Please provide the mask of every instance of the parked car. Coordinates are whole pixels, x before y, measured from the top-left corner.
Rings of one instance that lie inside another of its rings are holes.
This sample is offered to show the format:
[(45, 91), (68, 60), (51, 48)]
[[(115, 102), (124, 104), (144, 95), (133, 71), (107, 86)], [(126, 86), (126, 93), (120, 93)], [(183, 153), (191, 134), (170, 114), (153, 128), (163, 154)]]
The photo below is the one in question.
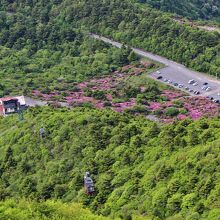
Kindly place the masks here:
[(192, 84), (196, 82), (194, 81), (196, 80), (192, 79), (188, 81), (188, 84)]
[(208, 83), (206, 82), (204, 82), (203, 85), (208, 85)]
[(191, 89), (188, 91), (192, 93), (195, 91)]
[(157, 74), (161, 74), (161, 72), (160, 71), (156, 71)]
[(169, 80), (165, 78), (164, 77), (164, 82), (167, 82)]
[(211, 89), (212, 88), (208, 87), (207, 86), (206, 91), (210, 91)]
[(185, 90), (189, 90), (190, 88), (189, 87), (185, 87)]
[(193, 86), (197, 86), (198, 84), (198, 82), (194, 82), (193, 85)]
[(218, 103), (220, 103), (220, 101), (216, 99), (214, 99), (213, 102)]
[(179, 84), (179, 88), (182, 88), (184, 85), (183, 84)]
[(162, 79), (163, 77), (162, 76), (158, 76), (157, 79)]
[(174, 86), (178, 86), (178, 83), (174, 82), (176, 83), (173, 83)]
[(194, 91), (195, 96), (196, 95), (199, 95), (201, 93), (198, 91)]
[(206, 90), (208, 87), (207, 86), (203, 86), (202, 89), (202, 90)]

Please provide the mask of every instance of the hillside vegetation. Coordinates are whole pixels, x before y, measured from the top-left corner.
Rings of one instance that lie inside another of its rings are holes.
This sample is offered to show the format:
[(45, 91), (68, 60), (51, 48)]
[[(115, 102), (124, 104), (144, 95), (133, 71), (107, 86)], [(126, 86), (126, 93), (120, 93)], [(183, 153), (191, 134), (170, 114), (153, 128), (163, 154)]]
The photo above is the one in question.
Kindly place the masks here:
[(10, 220), (8, 219), (17, 220), (52, 220), (50, 219), (57, 220), (66, 219), (73, 220), (108, 220), (108, 218), (100, 217), (96, 215), (94, 215), (89, 211), (85, 209), (83, 209), (80, 205), (76, 204), (66, 204), (59, 202), (51, 201), (41, 202), (25, 201), (24, 199), (18, 200), (13, 200), (12, 199), (2, 202), (1, 200), (0, 205), (0, 219), (3, 220)]
[(130, 56), (132, 53), (130, 49), (117, 49), (109, 46), (101, 42), (84, 36), (80, 32), (75, 33), (72, 29), (73, 39), (69, 42), (64, 41), (56, 45), (57, 48), (53, 48), (52, 42), (41, 48), (34, 50), (27, 45), (25, 48), (17, 49), (13, 49), (3, 46), (0, 47), (0, 97), (12, 94), (21, 94), (30, 95), (31, 91), (37, 89), (46, 93), (57, 91), (64, 91), (68, 89), (73, 89), (75, 83), (95, 77), (100, 77), (108, 74), (120, 67), (138, 59), (134, 56)]
[[(219, 169), (220, 165), (219, 150), (220, 124), (218, 119), (203, 119), (193, 122), (189, 119), (167, 125), (158, 125), (141, 117), (136, 117), (125, 114), (119, 114), (109, 110), (100, 110), (77, 108), (73, 110), (61, 109), (54, 110), (48, 107), (29, 109), (25, 116), (26, 120), (18, 123), (16, 117), (8, 117), (0, 120), (0, 134), (5, 133), (0, 137), (1, 161), (1, 169), (0, 190), (1, 199), (25, 197), (39, 200), (60, 199), (64, 202), (80, 202), (95, 212), (107, 216), (120, 216), (124, 218), (134, 214), (156, 219), (165, 219), (171, 216), (175, 219), (205, 219), (215, 220), (219, 219), (220, 213), (219, 205), (220, 187)], [(93, 197), (88, 197), (83, 190), (83, 175), (86, 170), (90, 171), (95, 182), (96, 191)], [(45, 139), (39, 139), (39, 130), (41, 126), (45, 127), (47, 133)]]
[[(218, 55), (220, 48), (220, 34), (216, 32), (208, 32), (185, 25), (179, 24), (166, 15), (152, 9), (146, 8), (141, 8), (137, 5), (126, 3), (128, 2), (114, 1), (97, 1), (82, 3), (75, 6), (74, 5), (70, 6), (72, 12), (70, 16), (67, 11), (65, 15), (71, 22), (76, 21), (79, 25), (83, 23), (85, 26), (90, 27), (91, 32), (96, 32), (103, 35), (128, 44), (135, 47), (139, 47), (174, 60), (196, 70), (214, 75), (218, 72), (220, 72), (220, 60)], [(83, 12), (82, 14), (75, 15), (78, 11)]]
[[(193, 28), (186, 24), (180, 25), (168, 16), (152, 8), (144, 7), (127, 0), (80, 0), (28, 0), (1, 0), (0, 6), (0, 97), (15, 94), (32, 95), (45, 100), (68, 101), (75, 109), (48, 107), (29, 108), (24, 116), (25, 121), (18, 121), (17, 115), (0, 119), (0, 219), (101, 219), (110, 218), (114, 219), (195, 220), (220, 220), (220, 156), (220, 125), (217, 105), (210, 103), (205, 99), (183, 97), (179, 99), (183, 94), (158, 83), (154, 83), (146, 77), (146, 73), (156, 69), (159, 65), (148, 61), (140, 66), (139, 59), (128, 47), (117, 49), (89, 37), (89, 32), (95, 32), (115, 39), (133, 46), (142, 48), (178, 61), (194, 69), (213, 75), (220, 71), (220, 34), (215, 32), (207, 32)], [(90, 172), (95, 183), (95, 193), (91, 196), (86, 195), (83, 186), (83, 176), (86, 171)], [(144, 118), (149, 113), (173, 120), (172, 124), (158, 124)], [(46, 129), (46, 138), (40, 138), (38, 132), (42, 126)], [(97, 106), (85, 102), (92, 99)], [(198, 121), (183, 119), (189, 117)], [(144, 116), (138, 115), (140, 111)]]
[(56, 19), (66, 7), (59, 8), (60, 1), (50, 1), (46, 3), (43, 1), (38, 1), (38, 3), (22, 1), (1, 1), (0, 5), (2, 10), (0, 13), (0, 89), (0, 97), (12, 94), (30, 94), (32, 90), (37, 89), (47, 93), (56, 90), (63, 91), (69, 88), (73, 89), (73, 83), (80, 82), (87, 79), (108, 74), (120, 67), (138, 58), (132, 54), (129, 48), (120, 50), (90, 38), (79, 30), (76, 26), (71, 23)]
[(168, 1), (152, 0), (138, 0), (135, 2), (143, 3), (147, 3), (151, 5), (155, 8), (165, 11), (178, 14), (189, 18), (195, 19), (216, 20), (220, 21), (220, 2), (217, 0), (208, 1), (200, 0), (179, 0), (171, 1), (173, 0)]
[[(54, 63), (48, 65), (52, 66), (60, 63), (60, 59), (56, 59), (63, 57), (63, 52), (73, 57), (78, 55), (76, 44), (82, 44), (75, 40), (79, 39), (77, 31), (82, 30), (86, 32), (90, 31), (102, 34), (133, 46), (142, 48), (182, 63), (191, 68), (214, 75), (220, 71), (220, 59), (218, 55), (220, 48), (220, 34), (216, 32), (207, 32), (199, 29), (193, 28), (186, 24), (182, 25), (175, 21), (167, 15), (153, 9), (146, 7), (141, 7), (128, 1), (111, 0), (103, 1), (98, 0), (90, 1), (73, 1), (65, 0), (53, 1), (51, 0), (46, 3), (43, 1), (38, 1), (36, 5), (33, 1), (14, 1), (13, 3), (1, 2), (1, 7), (10, 13), (1, 12), (0, 21), (1, 30), (0, 33), (0, 44), (8, 48), (12, 48), (21, 51), (24, 47), (30, 55), (40, 57), (44, 62), (48, 58), (41, 58), (41, 53), (36, 51), (44, 49), (51, 50), (47, 54), (56, 52)], [(37, 63), (24, 67), (27, 72), (26, 77), (29, 77), (34, 74), (36, 69), (42, 69)], [(26, 61), (19, 62), (20, 66), (24, 66)], [(13, 74), (13, 69), (10, 69), (10, 74)], [(23, 68), (20, 74), (24, 74)]]

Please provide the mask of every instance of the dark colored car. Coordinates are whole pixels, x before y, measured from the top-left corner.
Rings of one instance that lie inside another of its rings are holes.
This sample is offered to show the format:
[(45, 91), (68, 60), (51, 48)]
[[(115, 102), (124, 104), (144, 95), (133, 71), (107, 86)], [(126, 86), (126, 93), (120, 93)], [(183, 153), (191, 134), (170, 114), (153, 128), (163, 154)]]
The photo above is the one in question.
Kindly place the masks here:
[(163, 77), (162, 76), (158, 76), (157, 79), (162, 79)]
[(204, 82), (203, 85), (208, 85), (208, 83), (206, 82)]

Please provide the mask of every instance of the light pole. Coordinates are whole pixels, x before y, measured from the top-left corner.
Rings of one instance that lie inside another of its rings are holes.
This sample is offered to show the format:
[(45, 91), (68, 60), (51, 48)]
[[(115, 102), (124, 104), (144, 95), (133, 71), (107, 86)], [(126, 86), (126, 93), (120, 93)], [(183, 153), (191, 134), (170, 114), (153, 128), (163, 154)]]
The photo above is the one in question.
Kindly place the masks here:
[(18, 115), (19, 121), (23, 121), (24, 119), (23, 110), (19, 109), (18, 111)]

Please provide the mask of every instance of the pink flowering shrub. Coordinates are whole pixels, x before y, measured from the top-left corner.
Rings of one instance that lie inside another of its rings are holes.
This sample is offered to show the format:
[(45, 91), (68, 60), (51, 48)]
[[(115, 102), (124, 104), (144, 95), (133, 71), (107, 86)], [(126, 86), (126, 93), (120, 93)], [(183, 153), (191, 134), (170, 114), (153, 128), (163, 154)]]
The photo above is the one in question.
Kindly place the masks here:
[(152, 110), (153, 111), (161, 108), (162, 104), (161, 106), (161, 103), (155, 102), (150, 102), (149, 110)]
[[(182, 120), (189, 117), (194, 120), (196, 120), (204, 116), (209, 117), (219, 115), (219, 107), (218, 105), (203, 97), (189, 97), (183, 91), (169, 90), (164, 90), (161, 95), (160, 92), (154, 102), (149, 102), (149, 95), (148, 97), (142, 105), (137, 105), (136, 98), (137, 94), (145, 98), (147, 86), (141, 86), (134, 91), (134, 87), (129, 90), (124, 90), (126, 85), (125, 83), (127, 78), (133, 75), (137, 75), (143, 72), (143, 69), (130, 66), (132, 65), (128, 65), (123, 67), (121, 72), (117, 71), (113, 72), (111, 75), (97, 79), (93, 79), (89, 81), (76, 84), (72, 83), (72, 88), (77, 88), (72, 90), (71, 87), (68, 83), (69, 90), (63, 91), (55, 91), (45, 94), (38, 90), (33, 90), (32, 95), (46, 101), (60, 101), (68, 103), (71, 106), (81, 106), (83, 103), (90, 104), (94, 107), (99, 109), (108, 108), (118, 112), (124, 112), (127, 108), (131, 113), (133, 108), (139, 109), (136, 107), (141, 107), (142, 111), (134, 110), (135, 114), (154, 114), (164, 122), (169, 123), (175, 119)], [(167, 114), (167, 109), (171, 109), (176, 108), (177, 112), (175, 115)], [(98, 97), (94, 95), (99, 93), (104, 95)], [(116, 104), (114, 100), (118, 100)], [(129, 92), (132, 95), (128, 96)], [(127, 96), (123, 97), (125, 93)]]
[(179, 114), (177, 117), (177, 119), (182, 120), (186, 119), (187, 117), (187, 116), (183, 114)]
[(193, 109), (189, 112), (189, 116), (194, 120), (201, 118), (203, 114), (201, 114), (203, 113), (198, 110), (193, 110)]
[[(139, 74), (144, 70), (140, 68), (135, 68), (130, 65), (123, 67), (122, 72), (116, 71), (111, 75), (109, 76), (97, 79), (93, 79), (87, 82), (82, 82), (77, 84), (73, 84), (73, 87), (77, 88), (77, 90), (71, 91), (65, 91), (65, 94), (60, 91), (55, 91), (48, 94), (45, 94), (37, 90), (33, 90), (31, 94), (35, 97), (38, 97), (46, 101), (52, 101), (56, 98), (60, 98), (59, 101), (63, 101), (67, 103), (72, 106), (77, 106), (77, 104), (87, 103), (91, 103), (97, 108), (102, 109), (106, 106), (111, 106), (112, 109), (119, 112), (123, 112), (125, 109), (130, 108), (136, 105), (136, 101), (135, 98), (131, 98), (130, 100), (116, 104), (112, 103), (113, 97), (110, 91), (116, 90), (117, 85), (123, 80), (130, 76), (134, 74)], [(105, 94), (106, 100), (110, 103), (106, 103), (102, 100), (98, 100), (92, 97), (86, 96), (84, 90), (89, 89), (93, 92), (98, 91), (103, 91), (108, 92)], [(61, 92), (64, 98), (61, 98)], [(120, 93), (117, 94), (120, 95)]]
[(165, 96), (166, 97), (170, 100), (176, 99), (181, 97), (185, 96), (183, 92), (181, 91), (166, 90), (164, 90), (162, 94), (162, 96)]

